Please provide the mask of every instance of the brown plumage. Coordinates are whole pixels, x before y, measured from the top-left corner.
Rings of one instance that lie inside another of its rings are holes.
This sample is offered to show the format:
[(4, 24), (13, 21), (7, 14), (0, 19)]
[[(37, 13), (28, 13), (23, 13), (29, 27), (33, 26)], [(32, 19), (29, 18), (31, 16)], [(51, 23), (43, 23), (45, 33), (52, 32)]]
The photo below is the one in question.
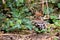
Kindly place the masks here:
[(36, 11), (35, 14), (36, 18), (37, 17), (43, 16), (43, 14), (40, 10), (40, 12)]

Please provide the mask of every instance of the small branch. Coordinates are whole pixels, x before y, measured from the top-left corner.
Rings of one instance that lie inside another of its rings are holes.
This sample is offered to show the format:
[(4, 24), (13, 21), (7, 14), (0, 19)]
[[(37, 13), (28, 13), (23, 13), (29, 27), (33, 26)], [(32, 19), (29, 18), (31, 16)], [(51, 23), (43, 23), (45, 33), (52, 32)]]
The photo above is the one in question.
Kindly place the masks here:
[(48, 1), (46, 0), (47, 12), (49, 16), (48, 4)]
[(42, 4), (42, 12), (44, 9), (44, 0), (41, 0)]
[(2, 0), (2, 3), (5, 4), (7, 2), (4, 0)]

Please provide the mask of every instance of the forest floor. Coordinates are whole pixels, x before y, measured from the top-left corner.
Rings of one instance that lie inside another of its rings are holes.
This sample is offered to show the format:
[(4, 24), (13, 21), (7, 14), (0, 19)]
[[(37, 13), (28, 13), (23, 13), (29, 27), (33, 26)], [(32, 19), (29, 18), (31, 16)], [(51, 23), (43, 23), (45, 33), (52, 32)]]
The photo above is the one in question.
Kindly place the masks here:
[[(60, 34), (56, 34), (56, 35), (54, 34), (54, 35), (52, 35), (48, 33), (45, 33), (45, 34), (42, 33), (42, 34), (38, 34), (32, 31), (29, 31), (25, 33), (24, 32), (20, 32), (19, 34), (18, 33), (5, 33), (5, 34), (0, 33), (0, 40), (60, 40)], [(28, 32), (30, 32), (29, 34)], [(28, 33), (28, 34), (27, 33)]]

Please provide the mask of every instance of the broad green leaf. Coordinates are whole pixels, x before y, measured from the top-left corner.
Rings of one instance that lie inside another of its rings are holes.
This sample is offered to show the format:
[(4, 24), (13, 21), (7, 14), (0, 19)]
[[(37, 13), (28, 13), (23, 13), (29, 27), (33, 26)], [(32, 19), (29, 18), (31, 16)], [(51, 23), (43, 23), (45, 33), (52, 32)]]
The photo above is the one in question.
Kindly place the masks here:
[(22, 4), (23, 2), (24, 4), (24, 0), (16, 0), (16, 2), (17, 6), (21, 6)]
[(58, 40), (59, 39), (55, 37), (54, 40)]
[(21, 20), (17, 20), (17, 23), (21, 24), (23, 22)]
[(10, 26), (14, 26), (15, 24), (14, 25), (13, 21), (10, 21)]
[(60, 3), (58, 3), (58, 8), (60, 8)]
[(30, 30), (32, 30), (33, 26), (31, 25), (26, 25), (26, 28)]
[(50, 18), (53, 19), (57, 19), (59, 17), (52, 15), (50, 15)]
[(54, 23), (56, 26), (60, 26), (60, 20), (56, 20)]

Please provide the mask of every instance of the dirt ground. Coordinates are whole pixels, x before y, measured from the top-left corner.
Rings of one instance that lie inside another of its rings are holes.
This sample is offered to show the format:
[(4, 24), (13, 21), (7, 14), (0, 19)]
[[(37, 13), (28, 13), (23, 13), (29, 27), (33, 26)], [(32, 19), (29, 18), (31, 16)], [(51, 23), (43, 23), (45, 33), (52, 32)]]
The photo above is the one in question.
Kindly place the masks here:
[[(0, 34), (0, 40), (60, 40), (59, 37), (56, 36), (52, 36), (48, 34), (46, 35), (46, 34), (36, 34), (34, 33), (34, 34), (28, 34), (28, 35), (20, 35), (20, 34)], [(54, 38), (55, 38), (55, 39)], [(57, 38), (57, 39), (56, 38)]]
[(19, 32), (21, 33), (14, 32), (16, 33), (12, 32), (14, 33), (6, 33), (0, 32), (0, 40), (60, 40), (60, 34), (58, 33), (57, 33), (53, 35), (52, 35), (48, 33), (42, 34), (44, 33), (37, 34), (36, 32), (32, 31), (22, 30), (24, 31)]

